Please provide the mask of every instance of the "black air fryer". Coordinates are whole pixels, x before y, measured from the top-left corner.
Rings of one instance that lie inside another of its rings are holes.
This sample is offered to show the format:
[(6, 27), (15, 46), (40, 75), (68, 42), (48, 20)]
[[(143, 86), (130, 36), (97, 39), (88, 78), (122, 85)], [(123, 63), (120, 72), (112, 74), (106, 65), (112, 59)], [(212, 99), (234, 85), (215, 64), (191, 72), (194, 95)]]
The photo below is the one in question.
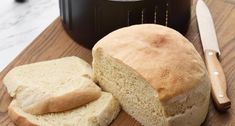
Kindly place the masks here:
[(82, 45), (88, 48), (92, 48), (95, 43), (100, 39), (112, 31), (122, 27), (129, 26), (134, 24), (153, 23), (164, 25), (173, 28), (177, 30), (183, 34), (187, 31), (188, 24), (190, 17), (191, 4), (191, 0), (59, 0), (60, 8), (60, 16), (64, 27), (70, 36), (76, 41)]

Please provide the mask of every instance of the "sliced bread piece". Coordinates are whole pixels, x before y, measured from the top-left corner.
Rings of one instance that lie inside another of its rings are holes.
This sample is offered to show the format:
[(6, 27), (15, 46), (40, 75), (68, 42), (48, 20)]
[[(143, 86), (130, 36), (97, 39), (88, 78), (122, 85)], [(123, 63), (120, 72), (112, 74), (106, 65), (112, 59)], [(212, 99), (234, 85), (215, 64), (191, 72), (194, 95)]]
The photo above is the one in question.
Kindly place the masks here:
[(210, 80), (204, 63), (198, 52), (188, 40), (175, 30), (163, 26), (152, 24), (144, 24), (140, 25), (135, 25), (117, 30), (111, 33), (96, 43), (92, 50), (93, 58), (93, 66), (95, 78), (104, 90), (112, 93), (119, 101), (123, 109), (142, 124), (146, 126), (199, 126), (204, 121), (207, 114), (210, 96)]
[(68, 111), (57, 113), (53, 113), (41, 115), (34, 115), (24, 112), (16, 100), (13, 100), (8, 109), (8, 112), (9, 116), (14, 122), (17, 126), (108, 126), (112, 121), (118, 114), (120, 110), (120, 107), (118, 102), (110, 93), (102, 92), (101, 96), (100, 98), (85, 105), (79, 108), (73, 109)]
[(68, 110), (85, 104), (89, 102), (99, 98), (101, 94), (100, 88), (90, 79), (92, 74), (92, 70), (90, 65), (84, 61), (77, 57), (73, 56), (54, 60), (41, 62), (20, 66), (13, 69), (6, 75), (3, 81), (9, 93), (12, 97), (16, 97), (20, 107), (25, 111), (32, 114), (42, 114), (52, 112), (58, 112)]
[(41, 86), (37, 86), (27, 87), (18, 91), (16, 98), (20, 106), (24, 111), (34, 114), (42, 114), (52, 112), (59, 112), (67, 110), (84, 105), (91, 101), (95, 100), (99, 98), (101, 94), (101, 91), (99, 87), (91, 80), (84, 77), (74, 77), (76, 78), (71, 78), (63, 84), (59, 85), (57, 85), (54, 87), (45, 86), (45, 87)]

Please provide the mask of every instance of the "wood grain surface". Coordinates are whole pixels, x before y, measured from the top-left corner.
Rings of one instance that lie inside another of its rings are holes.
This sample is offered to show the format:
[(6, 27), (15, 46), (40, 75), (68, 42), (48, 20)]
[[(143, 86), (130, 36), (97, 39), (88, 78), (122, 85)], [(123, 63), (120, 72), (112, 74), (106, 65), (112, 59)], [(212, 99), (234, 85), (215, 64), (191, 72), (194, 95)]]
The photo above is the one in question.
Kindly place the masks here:
[(217, 110), (221, 111), (225, 111), (231, 107), (231, 102), (227, 95), (227, 85), (226, 80), (223, 69), (219, 60), (218, 59), (217, 55), (217, 51), (209, 50), (208, 49), (204, 51), (205, 61), (207, 68), (211, 81), (211, 85), (212, 89), (211, 92), (212, 96), (211, 98), (213, 99), (214, 105), (217, 109)]
[[(92, 59), (90, 50), (84, 48), (78, 44), (73, 41), (65, 32), (58, 18), (39, 36), (35, 39), (33, 43), (29, 46), (10, 64), (0, 73), (0, 126), (14, 126), (7, 114), (7, 108), (11, 100), (5, 88), (2, 83), (2, 79), (9, 70), (16, 66), (46, 60), (75, 55), (80, 57), (90, 63)], [(235, 6), (229, 3), (225, 3), (224, 0), (205, 0), (210, 9), (214, 20), (218, 37), (219, 43), (221, 50), (221, 54), (220, 58), (225, 74), (227, 80), (228, 88), (228, 95), (230, 98), (232, 103), (231, 108), (225, 113), (220, 113), (216, 111), (211, 101), (209, 111), (209, 112), (205, 121), (202, 125), (205, 126), (235, 126), (235, 61)], [(191, 23), (188, 32), (186, 36), (194, 45), (198, 51), (203, 57), (202, 47), (200, 41), (196, 19), (195, 14), (195, 6), (196, 0), (193, 1)], [(122, 110), (119, 115), (115, 121), (110, 126), (139, 126), (141, 125)]]

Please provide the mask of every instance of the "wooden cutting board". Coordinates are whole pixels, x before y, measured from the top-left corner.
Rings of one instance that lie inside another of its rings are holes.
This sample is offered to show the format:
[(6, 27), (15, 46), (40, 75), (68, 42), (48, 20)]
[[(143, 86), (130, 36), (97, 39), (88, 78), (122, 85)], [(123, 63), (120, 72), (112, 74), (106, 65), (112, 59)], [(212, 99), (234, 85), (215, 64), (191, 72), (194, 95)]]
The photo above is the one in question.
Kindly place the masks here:
[[(21, 54), (0, 73), (0, 126), (14, 126), (7, 114), (7, 108), (11, 100), (5, 88), (2, 83), (2, 79), (9, 70), (16, 66), (46, 60), (75, 55), (80, 57), (90, 63), (92, 60), (91, 51), (83, 47), (76, 43), (67, 35), (62, 26), (59, 20), (60, 19), (56, 19), (48, 28), (35, 39), (33, 43), (26, 48)], [(231, 99), (232, 103), (231, 109), (224, 113), (220, 113), (216, 111), (211, 101), (209, 111), (209, 112), (203, 126), (235, 126), (235, 6), (231, 4), (226, 3), (222, 0), (206, 0), (207, 4), (211, 10), (214, 20), (217, 32), (219, 43), (221, 50), (222, 54), (220, 57), (225, 73), (227, 79), (228, 89), (228, 94)], [(186, 36), (194, 45), (200, 54), (203, 56), (197, 25), (195, 14), (195, 5), (196, 1), (193, 1), (191, 23), (188, 32)], [(116, 120), (110, 126), (139, 126), (141, 125), (122, 110)], [(0, 59), (0, 61), (4, 59)]]

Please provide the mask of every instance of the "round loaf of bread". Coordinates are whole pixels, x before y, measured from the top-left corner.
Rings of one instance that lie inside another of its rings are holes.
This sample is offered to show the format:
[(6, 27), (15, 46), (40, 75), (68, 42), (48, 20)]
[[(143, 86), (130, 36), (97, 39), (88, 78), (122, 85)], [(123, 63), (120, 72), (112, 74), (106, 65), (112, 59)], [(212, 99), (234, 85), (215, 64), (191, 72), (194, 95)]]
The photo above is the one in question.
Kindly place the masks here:
[(103, 38), (92, 49), (94, 75), (96, 80), (103, 89), (113, 94), (119, 101), (125, 111), (142, 124), (146, 126), (199, 126), (205, 119), (208, 109), (210, 94), (210, 82), (204, 62), (194, 47), (188, 40), (175, 30), (163, 26), (152, 24), (144, 24), (140, 25), (136, 25), (120, 29), (113, 32)]

